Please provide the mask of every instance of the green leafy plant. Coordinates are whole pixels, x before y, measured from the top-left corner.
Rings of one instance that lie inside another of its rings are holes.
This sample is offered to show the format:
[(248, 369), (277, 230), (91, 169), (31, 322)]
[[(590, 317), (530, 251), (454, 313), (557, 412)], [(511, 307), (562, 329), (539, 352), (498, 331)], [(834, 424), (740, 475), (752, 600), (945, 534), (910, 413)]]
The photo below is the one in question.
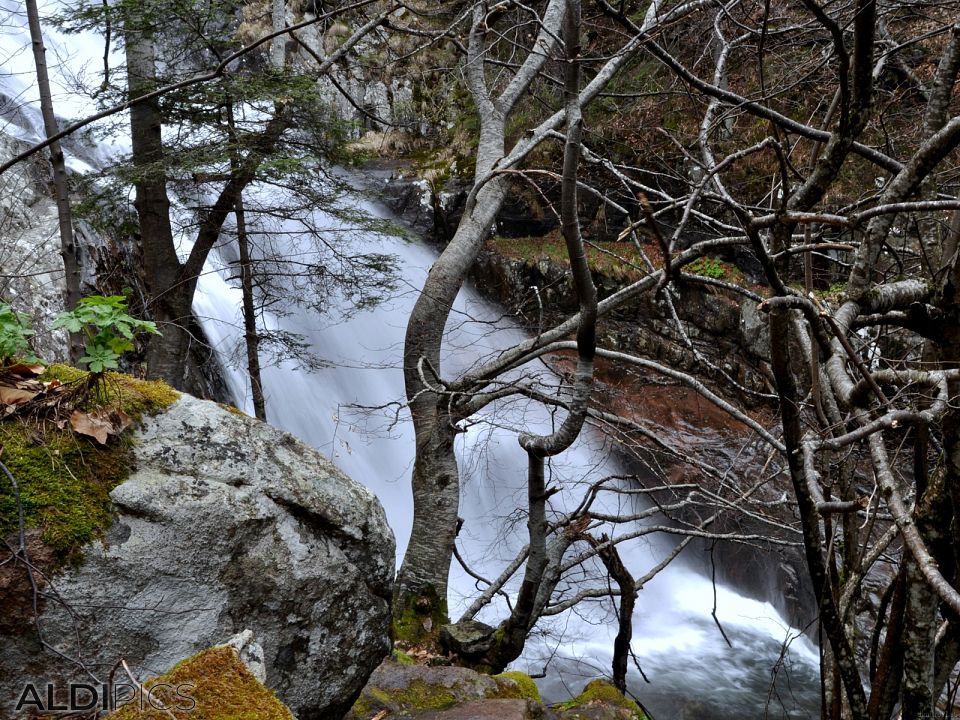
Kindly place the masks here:
[(0, 360), (21, 356), (31, 360), (35, 359), (30, 350), (28, 338), (35, 333), (30, 329), (26, 315), (16, 312), (7, 303), (0, 303)]
[(703, 256), (689, 263), (684, 269), (690, 273), (714, 279), (721, 279), (725, 277), (727, 273), (727, 269), (724, 263), (719, 259), (707, 256)]
[(87, 365), (90, 371), (97, 374), (119, 367), (118, 362), (123, 353), (133, 350), (136, 334), (143, 333), (160, 334), (154, 322), (137, 319), (128, 314), (126, 300), (123, 296), (91, 296), (81, 299), (74, 310), (60, 314), (53, 323), (54, 328), (64, 328), (72, 333), (82, 333), (86, 336), (85, 355), (78, 360)]

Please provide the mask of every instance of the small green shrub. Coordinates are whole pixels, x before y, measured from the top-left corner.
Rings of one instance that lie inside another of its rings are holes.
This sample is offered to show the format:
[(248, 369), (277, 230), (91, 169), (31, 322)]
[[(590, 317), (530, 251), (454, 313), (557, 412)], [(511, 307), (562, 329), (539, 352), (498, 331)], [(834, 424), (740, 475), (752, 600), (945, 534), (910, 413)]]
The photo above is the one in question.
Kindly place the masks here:
[(117, 369), (119, 360), (123, 353), (134, 349), (133, 339), (140, 333), (160, 334), (154, 322), (136, 319), (127, 313), (126, 299), (121, 296), (90, 296), (80, 300), (77, 307), (69, 312), (62, 313), (54, 320), (53, 328), (63, 327), (72, 333), (82, 333), (86, 336), (85, 355), (78, 360), (86, 365), (92, 373), (99, 374), (108, 369)]
[(704, 256), (693, 261), (683, 268), (690, 273), (714, 279), (723, 279), (727, 273), (726, 265), (720, 259)]
[(7, 303), (0, 303), (0, 360), (13, 357), (28, 356), (32, 360), (32, 355), (30, 351), (28, 338), (34, 334), (29, 327), (27, 318), (24, 314), (16, 312)]
[(816, 297), (822, 301), (839, 304), (844, 299), (847, 287), (846, 282), (838, 282), (832, 284), (827, 290), (815, 290), (814, 293)]

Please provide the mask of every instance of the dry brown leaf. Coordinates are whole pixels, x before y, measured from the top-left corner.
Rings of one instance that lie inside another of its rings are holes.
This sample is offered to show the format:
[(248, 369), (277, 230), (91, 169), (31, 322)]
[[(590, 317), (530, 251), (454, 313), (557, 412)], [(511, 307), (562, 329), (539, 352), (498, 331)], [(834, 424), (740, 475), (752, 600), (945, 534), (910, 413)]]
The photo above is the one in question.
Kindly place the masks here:
[(3, 369), (13, 374), (25, 377), (38, 376), (42, 374), (45, 369), (43, 365), (20, 363)]
[(101, 444), (106, 444), (107, 440), (113, 426), (108, 419), (97, 414), (87, 413), (76, 409), (70, 416), (71, 425), (75, 432), (95, 438)]
[(10, 405), (14, 405), (32, 400), (36, 396), (37, 392), (12, 387), (0, 386), (0, 404)]
[(384, 709), (378, 712), (371, 720), (382, 720), (388, 715), (389, 711)]
[(132, 421), (130, 417), (121, 409), (117, 408), (110, 412), (110, 418), (113, 428), (112, 434), (119, 434), (129, 427)]
[(126, 413), (119, 409), (107, 410), (88, 413), (76, 409), (70, 416), (71, 425), (75, 432), (95, 438), (101, 444), (106, 444), (109, 435), (118, 435), (130, 425), (131, 419)]

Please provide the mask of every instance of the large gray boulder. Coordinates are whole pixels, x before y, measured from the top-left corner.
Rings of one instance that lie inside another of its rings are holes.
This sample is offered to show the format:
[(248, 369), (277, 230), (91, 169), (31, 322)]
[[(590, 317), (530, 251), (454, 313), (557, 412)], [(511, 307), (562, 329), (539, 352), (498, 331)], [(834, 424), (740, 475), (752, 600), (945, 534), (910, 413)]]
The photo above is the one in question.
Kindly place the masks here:
[[(341, 474), (325, 458), (290, 435), (211, 403), (185, 396), (160, 415), (146, 420), (136, 434), (136, 471), (111, 493), (118, 516), (106, 537), (85, 547), (81, 562), (58, 574), (51, 583), (61, 601), (46, 600), (39, 620), (46, 640), (68, 659), (78, 659), (102, 681), (122, 657), (142, 679), (162, 673), (176, 661), (249, 628), (263, 648), (267, 683), (301, 720), (341, 717), (389, 648), (389, 606), (395, 554), (394, 539), (379, 502), (370, 491)], [(27, 627), (21, 635), (0, 638), (0, 717), (10, 717), (25, 682), (91, 682), (83, 668), (40, 648), (36, 632)]]

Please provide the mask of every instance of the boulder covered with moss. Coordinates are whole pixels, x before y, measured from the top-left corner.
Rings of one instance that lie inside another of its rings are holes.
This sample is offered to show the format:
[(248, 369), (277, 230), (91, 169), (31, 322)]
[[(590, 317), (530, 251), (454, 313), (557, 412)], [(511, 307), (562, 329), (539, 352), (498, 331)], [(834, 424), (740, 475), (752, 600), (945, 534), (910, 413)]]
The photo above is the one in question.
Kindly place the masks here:
[(295, 720), (289, 709), (245, 665), (235, 648), (228, 645), (220, 645), (202, 651), (178, 663), (163, 675), (145, 680), (137, 691), (128, 682), (124, 687), (124, 694), (118, 698), (117, 709), (108, 716), (109, 720), (168, 720), (172, 717), (188, 717), (192, 720)]
[(536, 684), (530, 676), (518, 671), (510, 671), (497, 675), (488, 675), (468, 668), (453, 666), (429, 666), (414, 664), (404, 655), (384, 661), (373, 674), (344, 720), (372, 720), (385, 717), (427, 720), (646, 720), (646, 716), (636, 703), (626, 698), (610, 683), (600, 680), (590, 682), (576, 698), (554, 705), (544, 704)]
[(459, 666), (430, 666), (411, 663), (401, 655), (398, 660), (392, 659), (385, 660), (372, 675), (345, 720), (369, 720), (386, 712), (391, 717), (412, 717), (426, 711), (441, 711), (479, 700), (518, 700), (524, 707), (527, 700), (538, 704), (540, 699), (535, 683), (521, 672), (492, 676)]
[[(132, 436), (127, 477), (110, 479), (108, 521), (84, 544), (63, 558), (38, 597), (40, 612), (35, 623), (31, 607), (0, 634), (0, 717), (17, 717), (13, 707), (25, 684), (105, 681), (121, 657), (140, 678), (154, 676), (181, 660), (249, 627), (262, 645), (267, 684), (300, 720), (337, 717), (347, 711), (366, 680), (389, 649), (389, 608), (395, 557), (394, 539), (379, 503), (370, 491), (343, 475), (321, 455), (292, 436), (212, 403), (185, 396), (155, 415), (145, 414)], [(49, 518), (83, 499), (66, 497), (61, 508), (47, 508)], [(93, 462), (92, 443), (80, 462)], [(70, 467), (64, 467), (62, 485), (69, 485)]]

